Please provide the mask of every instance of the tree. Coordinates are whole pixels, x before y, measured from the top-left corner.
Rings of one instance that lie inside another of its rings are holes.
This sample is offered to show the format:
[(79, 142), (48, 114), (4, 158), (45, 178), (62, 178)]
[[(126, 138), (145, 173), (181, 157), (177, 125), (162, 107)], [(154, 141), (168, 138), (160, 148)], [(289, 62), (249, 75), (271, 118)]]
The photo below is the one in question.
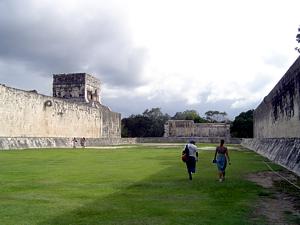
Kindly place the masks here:
[(183, 112), (178, 112), (171, 118), (174, 120), (192, 120), (196, 123), (203, 123), (208, 122), (205, 119), (200, 116), (196, 110), (186, 110)]
[(168, 114), (163, 114), (160, 109), (161, 108), (153, 108), (150, 110), (146, 109), (143, 113), (142, 115), (131, 115), (131, 116), (127, 118), (123, 118), (121, 122), (122, 124), (122, 129), (121, 133), (122, 137), (159, 137), (163, 136), (164, 132), (164, 126), (165, 122), (171, 118)]
[[(300, 42), (300, 25), (298, 29), (298, 34), (296, 36), (296, 40), (299, 44)], [(297, 47), (294, 49), (300, 53), (300, 48), (298, 47)]]
[(146, 118), (149, 118), (152, 123), (148, 132), (148, 136), (151, 137), (159, 137), (163, 136), (164, 132), (164, 125), (166, 122), (166, 121), (170, 119), (170, 116), (168, 114), (164, 114), (162, 113), (160, 108), (153, 108), (150, 110), (145, 110), (143, 114)]
[(152, 119), (158, 119), (163, 117), (166, 116), (162, 113), (160, 108), (153, 108), (150, 110), (146, 109), (143, 113), (143, 116), (145, 116)]
[(253, 114), (254, 110), (253, 109), (251, 110), (246, 111), (248, 112), (243, 112), (238, 115), (233, 122), (231, 126), (231, 135), (232, 137), (245, 138), (253, 138)]
[(145, 117), (141, 115), (132, 115), (128, 118), (123, 118), (121, 121), (123, 130), (121, 131), (122, 137), (147, 137), (148, 135), (148, 130), (150, 129), (151, 123), (150, 119)]
[(184, 116), (185, 114), (186, 120), (194, 120), (199, 118), (200, 117), (197, 111), (195, 110), (187, 110), (183, 112)]
[(186, 120), (186, 117), (184, 113), (180, 112), (176, 112), (174, 116), (171, 118), (174, 120)]
[(225, 112), (214, 111), (210, 110), (205, 113), (206, 117), (206, 120), (213, 123), (218, 122), (226, 122), (228, 120), (227, 117), (227, 113)]

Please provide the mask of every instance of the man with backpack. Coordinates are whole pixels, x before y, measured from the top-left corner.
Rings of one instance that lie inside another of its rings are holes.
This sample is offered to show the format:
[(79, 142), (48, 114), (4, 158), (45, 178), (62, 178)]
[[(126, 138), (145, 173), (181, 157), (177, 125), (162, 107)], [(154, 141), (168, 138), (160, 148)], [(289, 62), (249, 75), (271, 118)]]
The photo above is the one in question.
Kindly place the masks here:
[(198, 149), (196, 145), (195, 141), (191, 140), (188, 144), (186, 144), (184, 149), (182, 153), (182, 160), (186, 163), (188, 175), (189, 175), (189, 180), (192, 180), (192, 173), (195, 173), (196, 171), (196, 161), (198, 161)]

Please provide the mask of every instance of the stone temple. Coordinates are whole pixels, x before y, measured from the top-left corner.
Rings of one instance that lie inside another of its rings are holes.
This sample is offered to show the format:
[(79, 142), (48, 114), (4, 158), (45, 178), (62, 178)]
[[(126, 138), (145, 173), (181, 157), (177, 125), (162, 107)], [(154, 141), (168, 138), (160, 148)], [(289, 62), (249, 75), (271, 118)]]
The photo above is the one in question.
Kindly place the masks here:
[(85, 73), (73, 73), (71, 74), (57, 74), (53, 75), (53, 97), (43, 95), (39, 94), (35, 91), (26, 91), (13, 88), (0, 84), (0, 137), (63, 137), (67, 138), (74, 137), (99, 138), (121, 138), (121, 114), (111, 111), (108, 107), (101, 104), (100, 97), (100, 82), (94, 77)]
[(223, 138), (225, 139), (230, 138), (230, 125), (225, 123), (196, 123), (195, 124), (193, 120), (168, 120), (164, 126), (164, 137), (202, 137), (219, 138)]

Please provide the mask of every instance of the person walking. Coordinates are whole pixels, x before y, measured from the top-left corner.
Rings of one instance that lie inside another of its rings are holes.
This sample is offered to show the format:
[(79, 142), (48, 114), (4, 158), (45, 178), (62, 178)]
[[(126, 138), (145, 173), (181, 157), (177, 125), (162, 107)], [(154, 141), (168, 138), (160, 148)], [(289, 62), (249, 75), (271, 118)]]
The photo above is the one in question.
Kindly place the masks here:
[(86, 141), (85, 137), (82, 137), (80, 140), (81, 147), (84, 148), (85, 148), (85, 145)]
[(183, 152), (186, 156), (186, 161), (185, 161), (187, 169), (188, 174), (189, 176), (189, 180), (192, 180), (192, 173), (195, 173), (196, 171), (196, 161), (198, 161), (198, 149), (196, 145), (195, 141), (191, 140), (188, 144), (185, 145), (185, 150), (184, 148)]
[(227, 162), (228, 162), (230, 166), (230, 160), (227, 147), (224, 146), (225, 141), (222, 139), (220, 142), (220, 146), (216, 147), (213, 163), (216, 163), (218, 169), (219, 177), (219, 181), (222, 182), (225, 180), (225, 171), (227, 166)]
[(76, 148), (77, 139), (74, 137), (72, 140), (73, 149), (74, 148)]

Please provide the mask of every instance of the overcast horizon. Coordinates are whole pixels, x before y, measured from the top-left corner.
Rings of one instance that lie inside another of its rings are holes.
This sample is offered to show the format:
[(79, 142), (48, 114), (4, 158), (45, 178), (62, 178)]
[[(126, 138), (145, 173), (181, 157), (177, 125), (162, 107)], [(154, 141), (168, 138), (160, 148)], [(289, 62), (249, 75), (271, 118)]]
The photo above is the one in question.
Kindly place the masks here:
[(241, 112), (254, 109), (272, 89), (298, 57), (299, 53), (295, 51), (297, 30), (300, 24), (300, 1), (293, 0), (285, 1), (246, 1), (230, 0), (226, 1), (216, 0), (210, 1), (192, 0), (186, 1), (172, 0), (112, 0), (108, 2), (103, 0), (30, 0), (26, 1), (10, 0), (0, 0), (0, 83), (15, 88), (26, 90), (36, 89), (41, 94), (52, 95), (52, 74), (84, 72), (97, 77), (102, 83), (101, 98), (103, 104), (126, 117), (132, 114), (142, 114), (144, 110), (159, 107), (163, 112), (172, 116), (177, 112), (188, 110), (197, 110), (202, 117), (207, 110), (226, 111), (231, 120)]

